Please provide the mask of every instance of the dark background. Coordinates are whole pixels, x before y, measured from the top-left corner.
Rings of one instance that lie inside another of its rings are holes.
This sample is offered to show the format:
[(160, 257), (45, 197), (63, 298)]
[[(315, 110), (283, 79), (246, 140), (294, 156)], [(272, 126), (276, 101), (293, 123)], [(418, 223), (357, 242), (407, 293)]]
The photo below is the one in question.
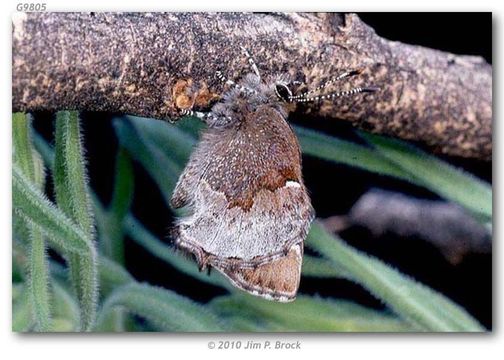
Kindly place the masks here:
[[(374, 239), (365, 229), (351, 228), (343, 233), (342, 237), (354, 246), (376, 256), (419, 281), (439, 291), (463, 306), (489, 329), (492, 325), (492, 255), (469, 254), (459, 265), (452, 266), (435, 247), (418, 239), (389, 236)], [(492, 64), (492, 15), (488, 13), (360, 13), (360, 17), (381, 36), (390, 39), (456, 53), (482, 56)], [(424, 189), (389, 178), (304, 156), (303, 169), (306, 183), (318, 216), (325, 217), (337, 214), (345, 214), (359, 197), (371, 188), (379, 188), (423, 198), (436, 199), (436, 195)], [(111, 195), (117, 142), (110, 120), (116, 115), (103, 113), (83, 113), (83, 126), (91, 186), (105, 204), (109, 203)], [(141, 247), (126, 238), (126, 267), (139, 280), (166, 287), (203, 302), (219, 294), (219, 290), (179, 273), (165, 263), (152, 256)], [(154, 183), (139, 165), (135, 163), (135, 195), (132, 212), (154, 233), (168, 243), (167, 230), (173, 219)], [(381, 304), (359, 286), (344, 280), (321, 280), (303, 277), (300, 292), (351, 299), (364, 305), (381, 308)], [(292, 118), (292, 122), (321, 130), (348, 139), (354, 138), (352, 130), (346, 123), (325, 122), (320, 119)], [(444, 159), (471, 172), (491, 183), (492, 167), (491, 163), (444, 157)], [(34, 124), (36, 129), (52, 142), (53, 124), (51, 114), (36, 114)], [(51, 193), (51, 183), (46, 190)]]

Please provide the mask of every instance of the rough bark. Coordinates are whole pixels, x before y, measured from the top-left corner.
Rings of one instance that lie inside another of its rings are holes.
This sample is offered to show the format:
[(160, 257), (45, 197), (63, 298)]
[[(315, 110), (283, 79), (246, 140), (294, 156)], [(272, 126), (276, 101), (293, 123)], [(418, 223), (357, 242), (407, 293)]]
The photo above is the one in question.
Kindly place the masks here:
[(421, 142), (433, 151), (451, 155), (487, 160), (491, 160), (492, 67), (479, 57), (462, 56), (386, 40), (378, 36), (355, 15), (292, 13), (287, 14), (197, 13), (31, 13), (16, 14), (13, 20), (13, 111), (28, 111), (69, 109), (118, 112), (162, 119), (177, 119), (181, 108), (205, 109), (222, 94), (223, 88), (214, 75), (216, 70), (222, 70), (231, 78), (239, 77), (246, 66), (239, 44), (251, 50), (264, 77), (288, 71), (311, 88), (344, 69), (363, 68), (365, 73), (340, 86), (375, 85), (382, 89), (377, 93), (298, 107), (297, 111), (351, 122), (356, 126), (373, 132)]

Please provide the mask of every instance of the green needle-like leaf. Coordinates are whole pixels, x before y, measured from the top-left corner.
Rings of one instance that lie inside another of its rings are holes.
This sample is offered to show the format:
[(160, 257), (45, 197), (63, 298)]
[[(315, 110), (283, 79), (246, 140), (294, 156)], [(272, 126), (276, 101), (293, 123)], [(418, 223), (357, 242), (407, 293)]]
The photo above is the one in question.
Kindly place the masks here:
[(407, 173), (418, 183), (445, 198), (458, 203), (466, 208), (475, 214), (482, 216), (489, 222), (492, 218), (492, 190), (490, 186), (477, 178), (442, 161), (430, 155), (401, 141), (390, 139), (380, 136), (362, 133), (362, 136), (372, 144), (382, 156), (393, 163)]
[(304, 254), (303, 258), (302, 269), (302, 275), (310, 277), (325, 278), (341, 278), (346, 279), (350, 277), (346, 270), (339, 268), (332, 262), (326, 259), (305, 254)]
[(160, 148), (146, 137), (142, 131), (137, 129), (138, 121), (133, 122), (126, 119), (119, 119), (113, 122), (121, 145), (127, 149), (131, 155), (136, 161), (140, 162), (152, 177), (157, 184), (165, 198), (165, 200), (168, 204), (172, 192), (178, 180), (178, 176), (184, 168), (171, 158), (167, 152), (171, 150), (167, 143), (165, 148)]
[(94, 331), (105, 332), (115, 332), (113, 333), (122, 332), (126, 332), (125, 323), (125, 319), (127, 315), (124, 309), (120, 307), (116, 307), (111, 309), (105, 309), (107, 313), (101, 314), (100, 313), (98, 317), (99, 321), (98, 326)]
[(290, 303), (278, 303), (261, 299), (245, 294), (240, 293), (233, 296), (223, 296), (212, 301), (211, 306), (214, 309), (226, 319), (236, 324), (233, 319), (239, 318), (243, 319), (241, 325), (247, 325), (251, 328), (255, 325), (265, 331), (280, 331), (285, 332), (302, 331), (307, 332), (312, 331), (319, 332), (324, 331), (335, 332), (397, 332), (418, 331), (418, 329), (403, 321), (397, 317), (385, 312), (374, 310), (346, 301), (338, 301), (316, 297), (299, 295), (295, 301)]
[(49, 201), (42, 192), (35, 187), (21, 172), (16, 165), (13, 165), (12, 177), (13, 193), (13, 206), (15, 213), (30, 223), (34, 225), (46, 235), (48, 240), (70, 253), (86, 254), (89, 249), (89, 240), (85, 233), (80, 229), (75, 227), (72, 221)]
[[(19, 289), (18, 288), (19, 294), (14, 298), (13, 296), (12, 309), (12, 332), (25, 332), (30, 331), (33, 325), (32, 309), (32, 305), (29, 292), (23, 285), (18, 285)], [(14, 290), (13, 293), (14, 296)]]
[(40, 134), (33, 132), (33, 144), (35, 148), (38, 152), (42, 158), (48, 169), (52, 171), (54, 170), (54, 150), (51, 145), (46, 142)]
[(379, 260), (354, 249), (339, 239), (326, 232), (317, 221), (313, 225), (307, 241), (308, 245), (330, 260), (334, 262), (337, 268), (344, 268), (354, 281), (362, 285), (378, 298), (385, 302), (393, 311), (414, 325), (427, 331), (484, 331), (484, 328), (463, 309), (436, 292), (400, 273)]
[(409, 175), (394, 163), (383, 157), (379, 153), (368, 147), (326, 135), (316, 131), (297, 126), (294, 129), (299, 139), (302, 150), (304, 154), (339, 163), (360, 168), (369, 171), (398, 178), (404, 180), (410, 180)]
[(130, 156), (124, 148), (120, 148), (117, 154), (116, 161), (115, 181), (111, 203), (109, 207), (112, 212), (114, 213), (117, 218), (122, 219), (126, 216), (129, 211), (130, 206), (134, 189), (133, 167)]
[(67, 290), (64, 286), (53, 280), (52, 286), (54, 295), (54, 320), (59, 319), (59, 321), (53, 321), (52, 331), (61, 332), (77, 331), (79, 328), (79, 310), (77, 302)]
[(103, 254), (121, 264), (124, 263), (124, 241), (123, 224), (124, 218), (128, 212), (133, 199), (134, 183), (133, 166), (129, 155), (124, 148), (120, 148), (116, 158), (116, 163), (115, 180), (111, 204), (108, 209), (103, 212), (97, 222), (100, 232), (100, 248)]
[(56, 196), (58, 204), (67, 214), (71, 216), (78, 225), (88, 234), (94, 234), (94, 223), (85, 167), (85, 161), (83, 156), (82, 141), (80, 131), (80, 122), (77, 112), (71, 112), (63, 111), (57, 113), (56, 123), (55, 158), (55, 164), (54, 175)]
[[(141, 118), (132, 116), (127, 116), (126, 118), (134, 127), (137, 133), (141, 134), (142, 139), (154, 145), (173, 159), (178, 164), (183, 166), (188, 160), (193, 148), (196, 143), (196, 139), (192, 134), (187, 132), (187, 126), (191, 122), (189, 118), (184, 129), (180, 129), (179, 126), (173, 126), (161, 121), (152, 121), (152, 119)], [(200, 119), (195, 121), (201, 123)]]
[[(18, 234), (28, 234), (30, 251), (29, 284), (30, 297), (35, 324), (35, 331), (48, 331), (50, 327), (51, 317), (49, 283), (49, 272), (46, 254), (45, 243), (42, 232), (33, 225), (28, 222), (20, 224), (18, 220), (17, 224), (18, 230)], [(37, 189), (42, 190), (44, 183), (44, 168), (41, 159), (32, 146), (31, 135), (31, 118), (22, 113), (13, 114), (13, 133), (14, 155), (13, 163), (18, 166), (20, 170)]]
[(48, 261), (47, 263), (45, 244), (42, 233), (39, 229), (32, 229), (31, 236), (30, 261), (30, 293), (33, 306), (33, 311), (35, 322), (35, 330), (45, 332), (50, 329), (51, 315), (49, 288), (49, 278)]
[(116, 306), (123, 306), (131, 312), (145, 318), (160, 330), (165, 331), (181, 331), (200, 332), (221, 331), (225, 330), (224, 326), (216, 315), (207, 308), (192, 301), (171, 291), (144, 284), (130, 284), (119, 288), (107, 298), (100, 315), (98, 323), (98, 329), (100, 329), (101, 325), (112, 309)]
[(31, 117), (23, 113), (15, 113), (13, 116), (12, 123), (13, 145), (14, 146), (13, 153), (13, 163), (15, 163), (27, 178), (33, 181), (35, 178), (35, 172), (33, 154), (30, 137)]
[[(82, 229), (89, 239), (94, 238), (94, 224), (84, 162), (80, 129), (80, 123), (77, 112), (58, 112), (56, 121), (54, 178), (55, 192), (58, 206)], [(88, 252), (84, 256), (73, 254), (68, 254), (71, 277), (80, 303), (81, 315), (81, 328), (87, 331), (91, 329), (96, 315), (96, 308), (98, 292), (96, 254), (95, 245), (91, 239)]]
[(102, 296), (108, 296), (114, 289), (119, 287), (130, 283), (135, 281), (133, 277), (119, 264), (108, 258), (100, 255), (99, 260), (99, 273), (101, 289)]

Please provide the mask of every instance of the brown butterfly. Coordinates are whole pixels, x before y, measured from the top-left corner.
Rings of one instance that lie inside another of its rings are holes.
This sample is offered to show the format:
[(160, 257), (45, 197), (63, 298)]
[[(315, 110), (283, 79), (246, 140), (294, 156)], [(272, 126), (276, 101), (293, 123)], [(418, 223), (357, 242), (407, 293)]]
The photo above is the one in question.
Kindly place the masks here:
[[(235, 286), (252, 294), (272, 300), (287, 302), (295, 299), (299, 286), (303, 252), (303, 244), (315, 214), (302, 178), (300, 147), (294, 132), (286, 120), (293, 103), (322, 100), (362, 92), (372, 92), (375, 88), (356, 88), (350, 91), (310, 97), (324, 86), (293, 97), (291, 88), (293, 84), (285, 74), (267, 82), (262, 81), (255, 63), (243, 48), (253, 72), (247, 75), (238, 83), (227, 79), (218, 71), (217, 77), (231, 87), (220, 102), (214, 105), (208, 114), (186, 110), (181, 114), (199, 117), (208, 125), (201, 138), (177, 184), (171, 202), (174, 208), (189, 206), (191, 215), (178, 220), (175, 243), (180, 248), (194, 254), (200, 268), (213, 267), (226, 276)], [(350, 71), (328, 81), (327, 85), (339, 79), (358, 74), (358, 71)]]

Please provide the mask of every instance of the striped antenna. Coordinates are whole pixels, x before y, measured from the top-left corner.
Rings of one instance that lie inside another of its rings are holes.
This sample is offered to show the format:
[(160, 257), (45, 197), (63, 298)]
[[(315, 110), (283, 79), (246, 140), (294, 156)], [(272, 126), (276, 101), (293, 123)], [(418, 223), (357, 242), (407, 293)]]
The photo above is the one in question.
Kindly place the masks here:
[(312, 97), (307, 97), (292, 99), (292, 101), (297, 103), (314, 102), (325, 100), (332, 100), (339, 97), (352, 95), (360, 93), (368, 93), (375, 92), (380, 89), (376, 87), (358, 87), (347, 91), (336, 92)]
[(291, 97), (292, 100), (298, 100), (296, 99), (306, 98), (336, 82), (343, 79), (353, 76), (361, 74), (362, 70), (358, 69), (359, 70), (355, 70), (347, 71), (337, 76), (330, 79), (317, 87), (302, 94)]

